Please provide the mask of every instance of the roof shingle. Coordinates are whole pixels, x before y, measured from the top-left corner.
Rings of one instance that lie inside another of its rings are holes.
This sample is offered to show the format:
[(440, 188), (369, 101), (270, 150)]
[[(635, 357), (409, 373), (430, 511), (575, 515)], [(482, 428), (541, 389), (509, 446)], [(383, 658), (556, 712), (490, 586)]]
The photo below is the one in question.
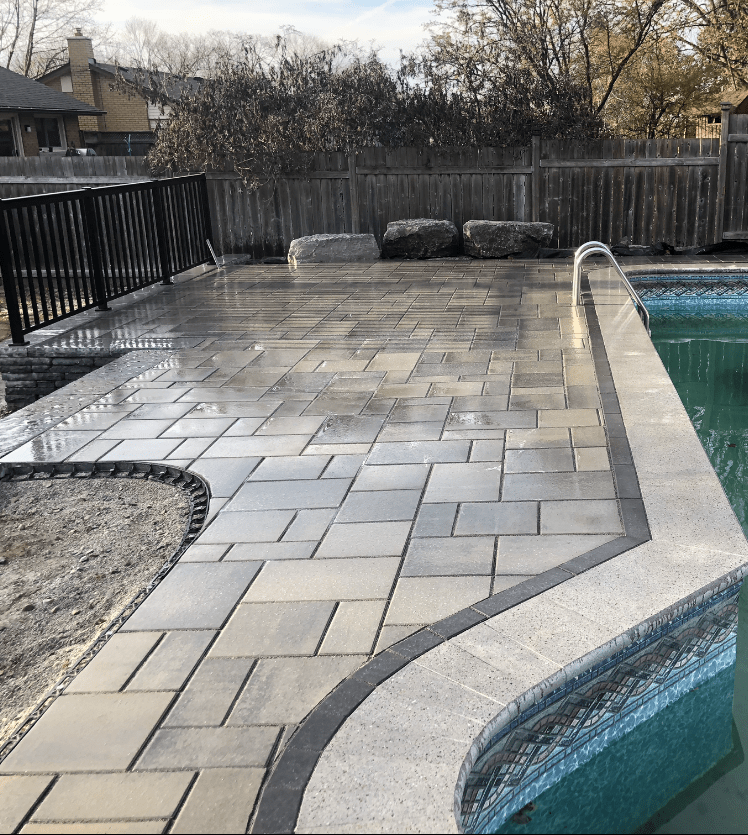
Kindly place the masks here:
[(33, 111), (96, 115), (106, 112), (78, 100), (67, 94), (58, 92), (36, 81), (4, 68), (0, 67), (0, 111)]

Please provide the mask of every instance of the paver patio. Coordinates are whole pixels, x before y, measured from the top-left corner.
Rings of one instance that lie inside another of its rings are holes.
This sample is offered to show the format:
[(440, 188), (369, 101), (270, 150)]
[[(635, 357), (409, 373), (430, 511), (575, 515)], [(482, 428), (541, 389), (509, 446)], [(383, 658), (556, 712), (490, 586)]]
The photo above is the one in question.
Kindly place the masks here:
[(0, 765), (0, 830), (30, 832), (99, 831), (170, 832), (245, 832), (266, 772), (309, 711), (370, 657), (426, 626), (624, 535), (618, 482), (627, 471), (608, 436), (585, 314), (572, 306), (570, 264), (446, 261), (371, 265), (257, 266), (210, 272), (93, 318), (54, 339), (57, 345), (120, 342), (140, 350), (49, 398), (44, 426), (39, 405), (0, 421), (2, 462), (149, 460), (166, 462), (199, 473), (211, 486), (210, 523), (174, 569)]

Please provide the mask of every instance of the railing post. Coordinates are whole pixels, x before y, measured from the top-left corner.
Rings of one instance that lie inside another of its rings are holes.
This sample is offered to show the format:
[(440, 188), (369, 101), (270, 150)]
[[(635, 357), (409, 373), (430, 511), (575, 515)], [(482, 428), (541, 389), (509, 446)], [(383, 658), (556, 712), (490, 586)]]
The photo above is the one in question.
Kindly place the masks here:
[(210, 245), (213, 243), (213, 235), (209, 196), (207, 186), (207, 174), (203, 173), (201, 177), (200, 190), (203, 206), (203, 211), (205, 219), (205, 226), (203, 232), (205, 241), (209, 243), (209, 249), (211, 249), (211, 253), (214, 257), (214, 261), (216, 260)]
[(534, 222), (540, 222), (540, 143), (541, 139), (539, 134), (534, 134), (531, 139), (532, 164), (531, 187), (532, 191), (531, 202), (531, 220)]
[(83, 188), (84, 194), (82, 199), (83, 209), (83, 218), (87, 248), (92, 272), (94, 297), (99, 311), (105, 311), (109, 310), (106, 286), (103, 273), (99, 235), (99, 228), (95, 198), (92, 187)]
[(156, 226), (156, 235), (158, 244), (161, 284), (167, 286), (173, 284), (170, 268), (168, 238), (163, 203), (162, 190), (164, 187), (160, 181), (156, 180), (153, 184), (153, 189), (154, 207)]
[(351, 213), (351, 221), (352, 219), (351, 229), (352, 233), (360, 233), (359, 199), (356, 166), (356, 156), (357, 152), (355, 148), (349, 151), (348, 156), (349, 191), (350, 195)]
[[(0, 200), (0, 270), (5, 296), (13, 345), (25, 345), (29, 344), (24, 338), (24, 332), (23, 323), (19, 309), (17, 289), (10, 254), (10, 243), (6, 232), (5, 213), (2, 207), (2, 200)], [(17, 279), (22, 280), (20, 274)]]
[(723, 237), (724, 225), (726, 181), (728, 157), (730, 111), (733, 105), (729, 102), (723, 102), (721, 106), (721, 131), (719, 161), (715, 225), (715, 243), (720, 243)]

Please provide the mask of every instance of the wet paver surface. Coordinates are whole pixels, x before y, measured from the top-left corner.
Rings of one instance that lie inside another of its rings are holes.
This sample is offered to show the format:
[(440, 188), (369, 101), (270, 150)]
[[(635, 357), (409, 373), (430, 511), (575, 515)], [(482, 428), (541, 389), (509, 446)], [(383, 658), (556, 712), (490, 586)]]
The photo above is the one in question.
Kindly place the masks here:
[(25, 832), (63, 831), (66, 825), (132, 832), (245, 832), (267, 771), (309, 711), (367, 659), (417, 630), (623, 535), (621, 515), (584, 311), (572, 307), (569, 262), (470, 262), (459, 260), (371, 265), (253, 266), (203, 275), (98, 317), (54, 339), (60, 345), (125, 343), (138, 352), (53, 396), (50, 401), (0, 422), (1, 461), (159, 461), (198, 472), (211, 486), (210, 524), (164, 581), (0, 764), (0, 828)]

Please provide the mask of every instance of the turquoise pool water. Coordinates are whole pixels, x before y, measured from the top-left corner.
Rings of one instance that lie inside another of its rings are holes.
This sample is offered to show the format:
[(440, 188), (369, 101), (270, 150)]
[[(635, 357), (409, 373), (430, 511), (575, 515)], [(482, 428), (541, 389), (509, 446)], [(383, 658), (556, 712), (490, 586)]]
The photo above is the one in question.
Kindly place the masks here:
[[(689, 833), (748, 833), (748, 765), (743, 752), (748, 749), (748, 583), (741, 592), (737, 664), (717, 674), (632, 730), (538, 796), (533, 804), (495, 830), (502, 833), (592, 833), (596, 832)], [(744, 530), (748, 536), (748, 299), (693, 297), (686, 299), (645, 299), (651, 318), (652, 339)]]

